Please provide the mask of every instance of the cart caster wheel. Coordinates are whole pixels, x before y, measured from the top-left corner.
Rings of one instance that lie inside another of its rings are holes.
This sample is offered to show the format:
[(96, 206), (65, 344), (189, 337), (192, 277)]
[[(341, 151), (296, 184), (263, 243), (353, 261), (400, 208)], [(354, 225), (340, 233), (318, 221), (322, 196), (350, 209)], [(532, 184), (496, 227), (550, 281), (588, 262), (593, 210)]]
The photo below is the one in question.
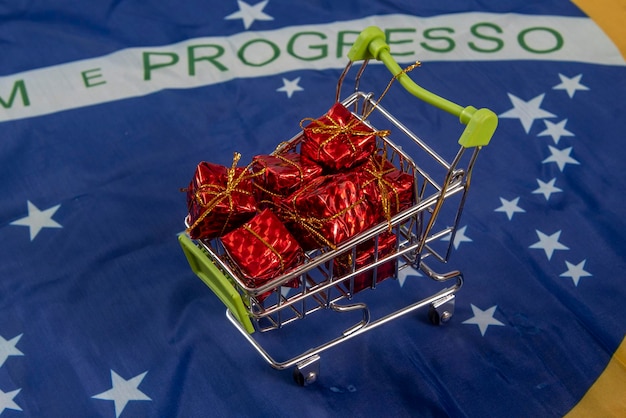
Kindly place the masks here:
[(295, 367), (293, 374), (294, 381), (295, 381), (298, 386), (306, 386), (313, 383), (317, 380), (317, 376), (314, 372), (310, 372), (306, 375), (301, 371), (296, 368)]
[(449, 295), (449, 296), (441, 300), (433, 302), (430, 306), (428, 315), (429, 315), (429, 321), (435, 325), (440, 325), (449, 321), (452, 317), (454, 313), (455, 299), (454, 295)]
[(295, 382), (300, 386), (306, 386), (312, 384), (316, 381), (319, 374), (319, 361), (320, 357), (316, 355), (301, 362), (296, 365), (293, 371), (293, 377)]
[(432, 324), (436, 325), (440, 325), (450, 320), (452, 316), (452, 313), (448, 311), (444, 311), (441, 313), (437, 311), (437, 309), (431, 307), (429, 310), (429, 319)]

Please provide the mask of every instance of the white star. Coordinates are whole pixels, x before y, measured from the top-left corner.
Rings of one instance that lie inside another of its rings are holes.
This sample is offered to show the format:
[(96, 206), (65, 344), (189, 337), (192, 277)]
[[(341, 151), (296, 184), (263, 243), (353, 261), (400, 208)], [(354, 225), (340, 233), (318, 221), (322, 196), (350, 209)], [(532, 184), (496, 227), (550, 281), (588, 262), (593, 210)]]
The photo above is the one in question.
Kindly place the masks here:
[(551, 121), (545, 120), (544, 121), (546, 128), (545, 130), (538, 134), (538, 136), (551, 136), (555, 144), (557, 144), (562, 136), (574, 136), (573, 133), (565, 129), (565, 124), (567, 123), (567, 119), (564, 120), (556, 124), (552, 123)]
[(4, 392), (0, 389), (0, 416), (4, 411), (6, 409), (10, 409), (19, 411), (23, 411), (21, 407), (15, 403), (14, 398), (22, 389), (17, 389), (10, 392)]
[(497, 305), (491, 307), (484, 311), (472, 304), (471, 303), (471, 308), (473, 312), (473, 317), (469, 319), (464, 321), (463, 324), (476, 324), (479, 328), (482, 336), (484, 336), (487, 330), (488, 326), (492, 325), (499, 326), (504, 326), (504, 324), (492, 316), (494, 315)]
[(532, 192), (534, 194), (543, 194), (547, 202), (552, 194), (555, 193), (562, 192), (562, 189), (555, 187), (556, 178), (554, 178), (549, 182), (545, 183), (539, 179), (536, 179), (539, 187)]
[(291, 97), (295, 91), (303, 91), (304, 89), (298, 85), (299, 81), (302, 78), (298, 77), (295, 79), (290, 81), (285, 78), (282, 78), (283, 84), (284, 85), (276, 90), (276, 91), (280, 92), (284, 92), (286, 93), (288, 98), (292, 98)]
[(403, 287), (406, 280), (412, 277), (418, 276), (422, 276), (422, 274), (418, 271), (412, 267), (408, 267), (403, 269), (398, 272), (398, 280), (400, 287)]
[(9, 340), (7, 340), (0, 336), (0, 367), (3, 365), (9, 356), (23, 356), (24, 354), (18, 349), (16, 347), (17, 342), (19, 341), (23, 334), (21, 334)]
[(558, 75), (561, 81), (561, 83), (553, 87), (553, 89), (558, 90), (566, 90), (570, 98), (572, 98), (577, 90), (585, 91), (590, 89), (586, 86), (579, 83), (582, 77), (582, 74), (569, 78), (559, 73)]
[[(457, 229), (454, 240), (454, 246), (455, 250), (458, 249), (459, 245), (463, 242), (472, 242), (473, 240), (467, 236), (466, 237), (465, 233), (467, 226), (464, 226), (463, 228)], [(446, 237), (441, 238), (442, 241), (450, 241), (450, 235), (444, 236)]]
[(562, 172), (566, 164), (573, 164), (577, 165), (581, 163), (569, 156), (572, 150), (572, 147), (560, 150), (560, 149), (550, 146), (549, 146), (551, 154), (552, 155), (541, 162), (544, 163), (555, 162), (558, 166), (561, 172)]
[(144, 400), (152, 400), (137, 388), (147, 373), (147, 371), (128, 380), (126, 380), (118, 375), (115, 371), (111, 370), (111, 374), (112, 388), (99, 394), (92, 396), (92, 398), (104, 400), (113, 400), (115, 405), (116, 417), (119, 417), (122, 412), (129, 401)]
[(291, 287), (285, 286), (281, 286), (281, 290), (280, 290), (282, 297), (287, 298), (292, 289)]
[(30, 233), (30, 240), (33, 241), (34, 239), (41, 230), (46, 227), (51, 228), (61, 228), (63, 227), (51, 218), (61, 205), (57, 205), (48, 209), (41, 211), (33, 204), (29, 201), (27, 201), (28, 212), (28, 216), (22, 218), (12, 222), (11, 225), (28, 226)]
[(537, 236), (538, 234), (539, 241), (530, 246), (529, 248), (538, 249), (543, 249), (549, 261), (550, 260), (555, 250), (569, 250), (569, 247), (562, 244), (558, 241), (562, 231), (560, 230), (553, 234), (549, 236), (545, 234), (538, 230), (536, 230)]
[(505, 212), (509, 220), (512, 220), (514, 213), (522, 213), (527, 212), (518, 206), (518, 204), (520, 197), (518, 197), (510, 201), (500, 197), (500, 200), (502, 205), (494, 211), (501, 212)]
[(233, 13), (225, 17), (226, 20), (242, 19), (244, 24), (245, 29), (247, 29), (252, 25), (255, 20), (262, 20), (264, 21), (271, 20), (274, 18), (268, 15), (263, 12), (264, 7), (266, 6), (269, 0), (265, 0), (260, 2), (253, 6), (250, 5), (242, 0), (238, 0), (237, 3), (238, 3), (239, 11)]
[(555, 115), (540, 108), (542, 102), (544, 98), (545, 94), (539, 95), (527, 102), (522, 100), (514, 95), (508, 93), (509, 98), (513, 106), (513, 108), (499, 115), (500, 118), (519, 118), (526, 132), (528, 134), (535, 119), (541, 119), (551, 117), (555, 117)]
[(566, 261), (566, 265), (568, 270), (560, 275), (560, 277), (568, 277), (572, 278), (575, 286), (577, 286), (581, 277), (590, 277), (594, 275), (584, 270), (585, 262), (586, 264), (586, 259), (576, 265), (572, 264)]

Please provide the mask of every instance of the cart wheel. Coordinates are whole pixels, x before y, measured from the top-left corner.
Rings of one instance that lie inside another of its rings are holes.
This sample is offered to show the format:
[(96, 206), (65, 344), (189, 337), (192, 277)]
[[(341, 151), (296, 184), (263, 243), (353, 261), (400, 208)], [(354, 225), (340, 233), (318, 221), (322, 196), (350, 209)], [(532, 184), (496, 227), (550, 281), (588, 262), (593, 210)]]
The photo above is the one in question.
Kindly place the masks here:
[(316, 381), (319, 374), (319, 355), (314, 355), (312, 357), (302, 361), (296, 365), (293, 371), (293, 377), (295, 382), (300, 386), (306, 386), (312, 384)]
[(432, 324), (436, 325), (440, 325), (450, 320), (452, 316), (452, 313), (448, 311), (444, 311), (441, 313), (435, 308), (434, 307), (430, 307), (429, 312), (429, 319)]
[(455, 301), (454, 295), (450, 295), (442, 299), (434, 302), (430, 304), (428, 316), (431, 322), (435, 325), (440, 325), (449, 321), (452, 317), (454, 313)]
[(429, 309), (428, 315), (430, 322), (434, 325), (440, 325), (440, 316), (436, 309), (431, 306)]
[(294, 380), (298, 386), (306, 386), (313, 383), (317, 380), (317, 376), (314, 372), (310, 372), (306, 375), (296, 367), (293, 372), (293, 376)]

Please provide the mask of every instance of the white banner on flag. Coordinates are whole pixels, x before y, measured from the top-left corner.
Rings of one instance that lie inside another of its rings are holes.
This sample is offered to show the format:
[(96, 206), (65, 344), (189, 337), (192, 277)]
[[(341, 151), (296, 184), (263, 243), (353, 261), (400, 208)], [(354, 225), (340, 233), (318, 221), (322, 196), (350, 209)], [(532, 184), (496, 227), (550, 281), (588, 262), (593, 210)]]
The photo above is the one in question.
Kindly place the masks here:
[(132, 48), (117, 51), (108, 55), (0, 77), (0, 122), (43, 115), (65, 110), (147, 95), (166, 89), (186, 89), (215, 84), (239, 78), (259, 77), (299, 70), (342, 68), (346, 63), (346, 54), (361, 29), (375, 24), (385, 31), (393, 53), (399, 62), (536, 60), (580, 62), (609, 65), (625, 65), (619, 52), (606, 35), (589, 18), (512, 14), (476, 13), (461, 13), (428, 17), (401, 15), (373, 16), (361, 19), (324, 24), (286, 27), (281, 29), (261, 32), (245, 32), (226, 37), (203, 37), (165, 46)]

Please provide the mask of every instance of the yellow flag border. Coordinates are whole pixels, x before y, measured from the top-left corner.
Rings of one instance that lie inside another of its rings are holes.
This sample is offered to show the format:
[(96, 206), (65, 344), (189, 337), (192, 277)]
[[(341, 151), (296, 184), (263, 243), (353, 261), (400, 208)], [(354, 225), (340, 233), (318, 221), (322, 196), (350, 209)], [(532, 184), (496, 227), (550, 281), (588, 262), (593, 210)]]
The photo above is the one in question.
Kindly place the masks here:
[[(584, 418), (592, 416), (610, 417), (615, 416), (626, 416), (626, 337), (615, 352), (606, 368), (575, 407), (565, 416), (569, 418)], [(626, 59), (626, 16), (626, 2), (622, 0), (572, 0), (575, 4), (591, 18), (611, 39), (620, 51), (624, 59)]]
[(606, 368), (575, 407), (566, 415), (566, 418), (609, 417), (621, 417), (626, 416), (626, 398), (624, 390), (626, 389), (626, 337), (621, 343), (609, 362)]
[(611, 39), (621, 52), (623, 58), (626, 59), (626, 25), (623, 24), (626, 22), (626, 2), (622, 0), (571, 0), (597, 24)]

